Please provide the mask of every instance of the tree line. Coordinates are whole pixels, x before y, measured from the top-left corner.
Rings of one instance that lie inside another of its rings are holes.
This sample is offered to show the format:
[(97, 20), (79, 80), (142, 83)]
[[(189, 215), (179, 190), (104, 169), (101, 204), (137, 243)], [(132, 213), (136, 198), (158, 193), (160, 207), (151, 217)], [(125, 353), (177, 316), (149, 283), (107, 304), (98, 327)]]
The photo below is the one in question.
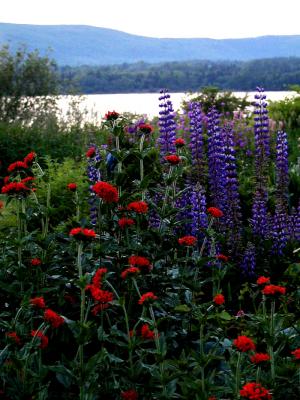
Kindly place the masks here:
[(290, 85), (300, 84), (300, 58), (280, 58), (262, 59), (244, 62), (220, 61), (216, 62), (206, 61), (171, 62), (156, 64), (149, 64), (142, 62), (131, 64), (125, 64), (106, 66), (83, 66), (75, 67), (65, 66), (58, 69), (61, 91), (66, 93), (71, 86), (77, 91), (84, 94), (103, 93), (155, 92), (165, 87), (172, 91), (199, 91), (202, 87), (215, 86), (223, 90), (244, 91), (254, 91), (257, 85), (263, 86), (268, 90), (288, 90)]

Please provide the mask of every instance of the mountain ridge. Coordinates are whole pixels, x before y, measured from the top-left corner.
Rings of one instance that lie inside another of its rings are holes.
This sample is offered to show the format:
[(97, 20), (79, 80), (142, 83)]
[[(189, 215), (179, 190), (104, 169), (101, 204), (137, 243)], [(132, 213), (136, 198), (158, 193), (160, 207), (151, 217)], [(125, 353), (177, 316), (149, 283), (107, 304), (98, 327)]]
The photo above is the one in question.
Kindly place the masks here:
[(13, 50), (17, 49), (21, 44), (25, 44), (29, 51), (37, 49), (42, 54), (46, 54), (52, 49), (49, 55), (60, 65), (78, 66), (83, 65), (108, 65), (140, 62), (155, 63), (173, 61), (206, 60), (218, 61), (216, 60), (244, 61), (262, 58), (289, 57), (300, 57), (300, 35), (269, 35), (250, 38), (226, 39), (198, 38), (156, 38), (136, 35), (109, 28), (103, 28), (86, 25), (40, 25), (5, 23), (0, 23), (0, 45), (8, 43)]

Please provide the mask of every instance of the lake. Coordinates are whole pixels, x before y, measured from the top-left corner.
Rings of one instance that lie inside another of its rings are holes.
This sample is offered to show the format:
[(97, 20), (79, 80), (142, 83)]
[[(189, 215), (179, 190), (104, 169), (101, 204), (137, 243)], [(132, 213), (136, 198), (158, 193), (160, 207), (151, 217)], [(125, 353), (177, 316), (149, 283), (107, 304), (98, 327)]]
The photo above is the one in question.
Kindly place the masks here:
[[(83, 96), (80, 105), (80, 111), (86, 111), (85, 120), (94, 122), (104, 117), (106, 112), (114, 110), (120, 113), (128, 112), (136, 114), (146, 115), (150, 118), (158, 115), (159, 109), (158, 104), (159, 93), (132, 93), (128, 94), (95, 94)], [(275, 91), (271, 92), (265, 92), (267, 99), (274, 101), (279, 100), (296, 95), (296, 92), (288, 91)], [(183, 100), (188, 98), (188, 93), (170, 93), (174, 109), (174, 110), (178, 110)], [(71, 96), (62, 96), (59, 100), (58, 105), (64, 114), (67, 111)], [(253, 101), (256, 92), (234, 92), (232, 93), (238, 97), (244, 97), (247, 93), (249, 101)], [(79, 99), (79, 95), (74, 97)]]

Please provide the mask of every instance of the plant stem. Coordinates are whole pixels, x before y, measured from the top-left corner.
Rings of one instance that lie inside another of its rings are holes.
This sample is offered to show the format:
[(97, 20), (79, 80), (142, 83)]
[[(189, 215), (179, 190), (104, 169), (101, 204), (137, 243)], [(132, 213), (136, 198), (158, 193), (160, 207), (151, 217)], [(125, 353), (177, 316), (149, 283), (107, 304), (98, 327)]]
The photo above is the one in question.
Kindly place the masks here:
[(240, 397), (240, 391), (239, 393), (240, 387), (240, 376), (241, 352), (238, 352), (238, 357), (236, 367), (235, 385), (236, 393), (236, 399), (239, 399)]
[(199, 340), (200, 352), (200, 357), (202, 365), (201, 366), (201, 384), (202, 394), (205, 398), (206, 394), (205, 385), (205, 367), (203, 366), (204, 360), (204, 325), (205, 324), (201, 323), (200, 328), (200, 336)]
[(274, 324), (275, 304), (275, 300), (272, 300), (271, 304), (270, 321), (270, 341), (272, 343), (268, 346), (268, 350), (270, 358), (271, 374), (272, 383), (274, 384), (275, 380), (275, 368), (274, 351), (273, 347), (274, 339)]
[[(142, 153), (143, 149), (143, 147), (145, 136), (143, 133), (140, 140), (139, 151), (140, 149), (140, 180), (141, 184), (144, 178), (144, 166)], [(145, 199), (145, 190), (142, 190), (141, 197), (143, 202)]]
[[(85, 299), (85, 288), (82, 288), (82, 279), (83, 275), (82, 264), (82, 257), (83, 243), (79, 242), (77, 246), (77, 264), (79, 279), (81, 295), (80, 312), (80, 327), (82, 330), (84, 322)], [(79, 354), (80, 376), (80, 400), (84, 400), (85, 393), (84, 392), (84, 353), (83, 344), (80, 344), (78, 350)]]

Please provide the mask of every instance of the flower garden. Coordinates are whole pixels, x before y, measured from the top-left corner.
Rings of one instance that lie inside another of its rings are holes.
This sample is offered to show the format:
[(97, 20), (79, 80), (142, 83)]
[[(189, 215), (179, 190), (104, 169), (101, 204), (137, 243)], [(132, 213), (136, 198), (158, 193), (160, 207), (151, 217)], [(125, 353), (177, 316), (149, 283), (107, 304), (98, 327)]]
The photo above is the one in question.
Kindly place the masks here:
[(77, 161), (61, 176), (62, 186), (52, 185), (47, 170), (41, 164), (42, 156), (33, 149), (7, 165), (2, 160), (1, 221), (5, 228), (1, 230), (0, 284), (1, 288), (0, 399), (25, 400), (34, 399), (129, 400), (180, 399), (207, 400), (275, 400), (300, 398), (299, 246), (300, 226), (299, 188), (291, 185), (288, 156), (288, 135), (278, 123), (269, 119), (266, 97), (262, 88), (258, 88), (253, 111), (249, 117), (241, 112), (227, 113), (212, 107), (205, 113), (198, 102), (190, 102), (182, 115), (173, 112), (171, 96), (166, 89), (160, 92), (159, 120), (132, 119), (113, 110), (107, 113), (101, 127), (105, 143), (89, 143), (78, 163), (86, 166), (79, 180), (68, 180)]

